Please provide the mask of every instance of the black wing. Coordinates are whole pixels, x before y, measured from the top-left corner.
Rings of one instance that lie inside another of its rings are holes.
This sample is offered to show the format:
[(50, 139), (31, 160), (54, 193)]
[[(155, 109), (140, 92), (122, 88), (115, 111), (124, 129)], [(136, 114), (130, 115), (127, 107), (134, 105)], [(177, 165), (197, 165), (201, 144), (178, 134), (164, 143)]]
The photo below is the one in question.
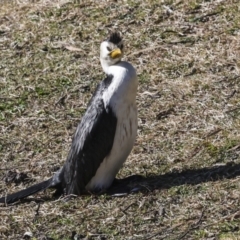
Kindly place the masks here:
[(76, 130), (69, 154), (61, 173), (63, 180), (62, 182), (65, 189), (66, 194), (75, 194), (79, 195), (85, 191), (85, 187), (94, 175), (105, 157), (109, 154), (112, 148), (117, 124), (117, 119), (113, 111), (109, 106), (105, 107), (102, 98), (102, 93), (111, 83), (113, 76), (109, 75), (99, 85), (95, 92), (81, 121)]

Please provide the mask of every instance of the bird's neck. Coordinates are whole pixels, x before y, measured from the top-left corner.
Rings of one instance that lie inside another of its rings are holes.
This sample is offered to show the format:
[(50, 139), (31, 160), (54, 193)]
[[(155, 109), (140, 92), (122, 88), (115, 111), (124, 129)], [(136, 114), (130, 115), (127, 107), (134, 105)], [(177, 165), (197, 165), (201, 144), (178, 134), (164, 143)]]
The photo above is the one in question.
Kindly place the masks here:
[(100, 59), (101, 65), (103, 69), (103, 70), (108, 76), (109, 72), (109, 68), (112, 66), (116, 65), (120, 62), (122, 61), (118, 61), (117, 63), (112, 64), (105, 60)]

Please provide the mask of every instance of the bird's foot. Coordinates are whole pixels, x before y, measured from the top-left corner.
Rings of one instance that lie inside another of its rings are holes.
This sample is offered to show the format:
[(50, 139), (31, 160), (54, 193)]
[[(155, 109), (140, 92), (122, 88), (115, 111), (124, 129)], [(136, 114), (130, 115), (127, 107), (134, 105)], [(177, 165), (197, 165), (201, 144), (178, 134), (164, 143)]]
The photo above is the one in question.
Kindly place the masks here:
[(138, 192), (141, 188), (139, 184), (144, 178), (143, 176), (139, 175), (133, 175), (123, 179), (117, 179), (115, 178), (111, 186), (107, 189), (106, 193), (113, 196), (122, 196), (126, 195), (130, 193)]

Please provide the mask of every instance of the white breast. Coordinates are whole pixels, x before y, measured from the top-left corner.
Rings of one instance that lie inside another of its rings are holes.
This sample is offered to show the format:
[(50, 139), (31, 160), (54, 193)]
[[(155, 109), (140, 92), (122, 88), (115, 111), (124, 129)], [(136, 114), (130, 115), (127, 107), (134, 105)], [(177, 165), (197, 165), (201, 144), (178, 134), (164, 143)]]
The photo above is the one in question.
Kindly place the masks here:
[(137, 132), (137, 110), (135, 101), (136, 97), (137, 89), (137, 81), (135, 69), (129, 63), (125, 62), (120, 62), (120, 63), (109, 68), (109, 74), (115, 75), (112, 82), (104, 93), (103, 98), (105, 106), (110, 105), (116, 115), (117, 119), (117, 123), (116, 132), (112, 149), (110, 153), (103, 161), (97, 171), (95, 175), (87, 185), (86, 188), (89, 191), (97, 189), (105, 189), (109, 187), (114, 179), (116, 175), (126, 160), (132, 149), (134, 144)]

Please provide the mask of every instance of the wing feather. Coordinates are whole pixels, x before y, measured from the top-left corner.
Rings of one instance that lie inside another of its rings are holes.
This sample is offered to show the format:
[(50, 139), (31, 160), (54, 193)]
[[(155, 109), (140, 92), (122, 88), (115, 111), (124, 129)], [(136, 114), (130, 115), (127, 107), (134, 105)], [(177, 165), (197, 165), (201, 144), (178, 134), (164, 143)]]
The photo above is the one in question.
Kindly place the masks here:
[(85, 191), (85, 187), (95, 174), (102, 161), (110, 152), (112, 148), (117, 124), (117, 119), (110, 106), (105, 107), (102, 97), (102, 93), (111, 82), (113, 77), (110, 75), (101, 83), (100, 83), (93, 96), (83, 117), (76, 130), (67, 160), (62, 170), (64, 186), (65, 188), (66, 194), (75, 194), (79, 195)]

